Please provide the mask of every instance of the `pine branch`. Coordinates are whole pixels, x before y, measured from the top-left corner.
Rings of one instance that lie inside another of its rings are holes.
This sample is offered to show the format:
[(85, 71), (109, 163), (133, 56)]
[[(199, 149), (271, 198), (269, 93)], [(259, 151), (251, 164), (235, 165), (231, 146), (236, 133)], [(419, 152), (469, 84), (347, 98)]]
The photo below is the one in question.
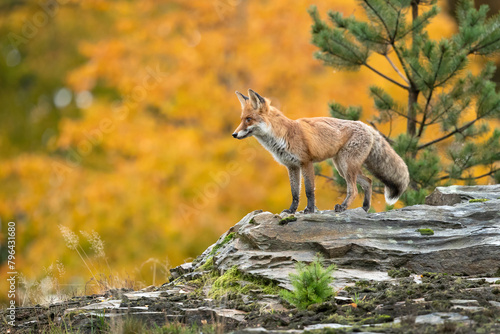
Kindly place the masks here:
[(428, 114), (428, 111), (434, 90), (435, 89), (431, 90), (427, 99), (426, 100), (426, 104), (424, 108), (423, 117), (421, 122), (420, 123), (419, 131), (418, 132), (417, 137), (419, 137), (420, 138), (423, 133), (424, 128), (430, 124), (428, 124), (426, 123)]
[[(463, 62), (460, 62), (453, 71), (451, 71), (450, 75), (437, 84), (433, 85), (436, 87), (439, 87), (443, 85), (445, 83), (455, 75), (459, 69), (462, 63)], [(466, 59), (465, 57), (464, 59)]]
[(417, 136), (420, 138), (426, 125), (426, 123), (430, 102), (432, 98), (434, 90), (435, 90), (435, 83), (437, 79), (440, 68), (443, 60), (444, 54), (442, 51), (441, 53), (438, 65), (436, 69), (435, 68), (435, 73), (433, 81), (431, 87), (428, 86), (430, 90), (426, 103), (425, 107), (424, 108), (422, 121), (420, 126), (419, 131)]
[(471, 126), (477, 121), (481, 118), (479, 117), (474, 120), (451, 132), (446, 135), (429, 142), (421, 145), (417, 147), (417, 150), (420, 150), (437, 143), (446, 139), (452, 136), (457, 133), (460, 133), (466, 129)]
[(472, 54), (477, 52), (484, 48), (485, 48), (500, 41), (500, 37), (496, 39), (486, 44), (487, 45), (480, 46), (480, 43), (470, 50), (469, 49), (469, 54)]
[(365, 66), (380, 76), (391, 82), (400, 87), (406, 90), (409, 90), (409, 87), (404, 85), (385, 75), (369, 65), (365, 62), (363, 65)]
[(412, 34), (417, 30), (418, 30), (428, 22), (430, 18), (436, 14), (437, 14), (437, 12), (431, 13), (433, 12), (428, 12), (423, 14), (424, 18), (420, 20), (415, 24), (415, 20), (416, 21), (418, 17), (423, 17), (418, 15), (418, 3), (417, 5), (416, 12), (415, 10), (414, 12), (412, 8), (412, 16), (413, 19), (412, 26), (399, 37), (398, 40), (404, 39), (408, 34), (412, 33)]
[[(450, 105), (449, 107), (445, 109), (430, 121), (427, 125), (430, 125), (435, 124), (436, 121), (442, 116), (448, 112), (452, 109), (453, 105)], [(459, 112), (461, 113), (467, 106), (463, 106), (465, 107), (461, 108)]]
[(420, 78), (421, 81), (425, 83), (425, 78), (421, 75), (419, 70), (414, 67), (410, 62), (409, 65), (411, 69), (413, 72), (414, 73)]
[(396, 12), (400, 13), (400, 9), (399, 12), (391, 1), (385, 0), (385, 3), (389, 6)]
[(464, 180), (462, 181), (470, 180), (474, 180), (478, 179), (495, 174), (496, 172), (500, 171), (500, 168), (496, 168), (498, 169), (494, 169), (487, 173), (474, 177), (463, 178), (463, 177), (456, 178), (449, 175), (444, 176), (438, 179), (441, 180), (449, 179)]
[[(395, 109), (390, 108), (387, 110), (389, 110), (407, 119), (410, 119), (410, 117), (400, 112)], [(373, 94), (382, 101), (389, 105), (391, 103), (389, 103), (385, 100), (384, 99), (381, 95), (374, 91), (372, 91), (372, 95)]]
[[(367, 0), (363, 0), (363, 1), (375, 14), (379, 19), (385, 28), (388, 36), (391, 36), (391, 33), (387, 25), (380, 14), (376, 11), (374, 7), (370, 4), (369, 3)], [(391, 44), (395, 41), (391, 40)]]
[(385, 55), (385, 57), (392, 67), (403, 80), (408, 84), (409, 84), (409, 80), (404, 76), (392, 61), (388, 55)]
[[(399, 10), (398, 12), (397, 10), (397, 15), (396, 24), (393, 36), (392, 36), (391, 40), (393, 43), (396, 39), (396, 38), (398, 31), (399, 27), (399, 23), (401, 12), (401, 10)], [(386, 3), (390, 4), (393, 8), (395, 11), (395, 9), (390, 2), (386, 1)]]
[[(335, 43), (339, 45), (348, 51), (356, 60), (358, 64), (358, 66), (361, 65), (365, 64), (366, 59), (362, 59), (356, 51), (352, 49), (347, 45), (338, 40), (330, 38), (328, 41), (330, 44), (330, 42)], [(352, 64), (352, 60), (345, 57), (343, 57), (339, 54), (331, 52), (327, 52), (334, 56), (339, 58), (347, 62), (351, 62)]]
[(406, 77), (409, 82), (410, 86), (415, 86), (409, 71), (404, 61), (404, 59), (402, 55), (399, 52), (395, 45), (396, 44), (392, 44), (393, 49), (405, 73)]

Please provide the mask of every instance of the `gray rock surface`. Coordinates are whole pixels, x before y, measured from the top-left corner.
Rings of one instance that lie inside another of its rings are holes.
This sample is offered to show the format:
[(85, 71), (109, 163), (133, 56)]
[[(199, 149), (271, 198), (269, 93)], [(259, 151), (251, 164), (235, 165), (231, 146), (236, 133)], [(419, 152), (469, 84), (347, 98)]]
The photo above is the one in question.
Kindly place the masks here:
[[(288, 276), (297, 261), (311, 262), (316, 253), (321, 253), (327, 262), (337, 264), (335, 286), (345, 286), (350, 279), (388, 280), (387, 270), (391, 268), (405, 267), (417, 273), (430, 272), (445, 272), (465, 275), (494, 274), (500, 267), (500, 200), (494, 199), (484, 202), (459, 204), (454, 206), (440, 206), (417, 205), (387, 212), (367, 214), (360, 208), (339, 213), (328, 211), (312, 214), (295, 214), (297, 220), (286, 223), (282, 219), (288, 216), (256, 211), (248, 214), (202, 254), (191, 266), (195, 273), (212, 255), (216, 268), (223, 271), (235, 266), (244, 272), (278, 281), (284, 287), (290, 288)], [(434, 235), (422, 235), (417, 229), (433, 229)], [(234, 233), (234, 238), (223, 245), (223, 241), (229, 233)], [(217, 247), (217, 253), (213, 254), (213, 247)]]
[(426, 197), (425, 204), (435, 206), (454, 205), (460, 203), (464, 203), (468, 202), (472, 199), (500, 199), (500, 185), (465, 186), (453, 185), (455, 186), (443, 187), (437, 187), (432, 194)]

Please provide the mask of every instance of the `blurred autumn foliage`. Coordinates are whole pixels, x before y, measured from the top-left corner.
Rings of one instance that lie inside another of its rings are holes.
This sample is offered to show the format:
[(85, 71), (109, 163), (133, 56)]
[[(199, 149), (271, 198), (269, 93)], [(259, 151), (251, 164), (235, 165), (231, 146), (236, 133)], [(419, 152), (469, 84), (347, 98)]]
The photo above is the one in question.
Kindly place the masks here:
[[(364, 120), (370, 119), (369, 110), (374, 109), (367, 90), (371, 84), (380, 82), (388, 92), (397, 96), (398, 89), (382, 83), (377, 75), (367, 70), (354, 73), (331, 71), (312, 57), (315, 47), (311, 44), (309, 6), (314, 3), (322, 13), (331, 8), (349, 15), (355, 11), (356, 1), (274, 1), (223, 0), (163, 1), (46, 0), (40, 1), (3, 1), (0, 5), (0, 102), (0, 216), (2, 220), (2, 276), (6, 271), (5, 226), (9, 220), (17, 225), (16, 269), (30, 280), (41, 279), (53, 263), (64, 264), (63, 283), (83, 286), (91, 277), (77, 254), (68, 248), (58, 226), (63, 226), (80, 235), (82, 249), (91, 259), (97, 255), (83, 235), (96, 231), (103, 240), (108, 274), (118, 275), (149, 284), (160, 284), (166, 279), (165, 264), (176, 265), (196, 256), (249, 211), (261, 209), (277, 212), (288, 206), (291, 197), (286, 172), (254, 139), (235, 141), (230, 135), (239, 122), (240, 110), (234, 91), (254, 88), (291, 118), (328, 115), (328, 101), (333, 100), (346, 105), (355, 104), (364, 107)], [(317, 206), (321, 209), (331, 208), (344, 197), (328, 180), (319, 178), (317, 185)], [(431, 24), (430, 37), (450, 36), (456, 29), (455, 21), (444, 11)], [(374, 59), (381, 71), (393, 70), (381, 59)], [(375, 208), (382, 211), (384, 206), (382, 197), (373, 199)], [(474, 71), (482, 64), (471, 65)]]

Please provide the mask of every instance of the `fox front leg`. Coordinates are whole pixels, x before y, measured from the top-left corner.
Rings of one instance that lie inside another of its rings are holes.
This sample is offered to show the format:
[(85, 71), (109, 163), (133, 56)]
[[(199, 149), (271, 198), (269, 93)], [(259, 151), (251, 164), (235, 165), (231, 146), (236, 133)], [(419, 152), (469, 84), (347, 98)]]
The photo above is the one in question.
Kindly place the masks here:
[(289, 175), (291, 189), (292, 195), (292, 203), (289, 209), (283, 210), (283, 213), (295, 213), (298, 207), (299, 202), (300, 190), (300, 168), (297, 166), (290, 166), (292, 167), (288, 167), (288, 171)]
[(301, 170), (302, 168), (302, 173), (304, 180), (305, 187), (307, 200), (307, 206), (304, 211), (304, 213), (315, 213), (315, 197), (314, 174), (314, 167), (312, 162), (307, 163), (302, 165)]

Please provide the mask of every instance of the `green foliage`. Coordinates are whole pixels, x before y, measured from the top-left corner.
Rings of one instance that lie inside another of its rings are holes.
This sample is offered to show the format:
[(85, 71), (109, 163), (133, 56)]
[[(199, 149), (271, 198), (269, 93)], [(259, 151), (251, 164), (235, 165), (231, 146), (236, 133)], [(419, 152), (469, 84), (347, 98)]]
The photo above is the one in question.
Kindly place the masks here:
[(333, 290), (329, 285), (334, 279), (331, 275), (336, 268), (334, 264), (325, 269), (323, 265), (323, 260), (321, 256), (317, 255), (313, 262), (306, 266), (303, 262), (298, 262), (296, 265), (297, 274), (290, 273), (289, 275), (294, 289), (293, 291), (282, 290), (279, 295), (291, 304), (300, 309), (304, 309), (312, 304), (324, 302), (334, 294)]
[(429, 195), (429, 191), (425, 189), (421, 189), (415, 190), (409, 187), (401, 197), (400, 199), (405, 203), (408, 205), (414, 205), (424, 203), (425, 199), (425, 197)]
[(346, 107), (334, 101), (333, 101), (329, 103), (329, 105), (330, 113), (332, 117), (349, 120), (359, 120), (361, 116), (362, 108), (358, 106), (350, 106)]
[[(382, 124), (390, 123), (391, 131), (393, 122), (399, 118), (405, 119), (407, 124), (406, 131), (391, 141), (395, 149), (404, 159), (408, 166), (411, 179), (410, 188), (401, 199), (407, 204), (422, 203), (426, 195), (438, 184), (460, 181), (471, 184), (490, 175), (497, 183), (500, 179), (500, 129), (489, 130), (488, 120), (500, 118), (500, 94), (491, 80), (496, 67), (491, 63), (487, 63), (479, 74), (466, 73), (465, 69), (474, 55), (492, 55), (500, 52), (500, 14), (487, 19), (488, 6), (483, 5), (477, 11), (472, 0), (462, 0), (457, 4), (458, 33), (451, 37), (436, 41), (429, 38), (426, 28), (430, 22), (440, 12), (435, 1), (420, 1), (417, 6), (410, 0), (395, 1), (361, 0), (360, 4), (369, 20), (361, 21), (352, 16), (346, 18), (339, 12), (328, 11), (329, 24), (321, 19), (315, 7), (311, 7), (309, 12), (313, 21), (312, 30), (312, 41), (319, 49), (315, 56), (329, 66), (342, 70), (356, 70), (364, 66), (403, 90), (408, 99), (388, 93), (383, 87), (371, 86), (370, 93), (379, 116), (374, 117), (375, 123)], [(346, 107), (332, 101), (329, 105), (332, 117), (347, 119), (359, 119), (362, 111), (360, 107)], [(395, 78), (374, 68), (369, 61), (374, 53), (384, 56), (399, 76)], [(488, 172), (479, 174), (477, 167), (486, 167)], [(475, 116), (465, 118), (466, 112)]]

